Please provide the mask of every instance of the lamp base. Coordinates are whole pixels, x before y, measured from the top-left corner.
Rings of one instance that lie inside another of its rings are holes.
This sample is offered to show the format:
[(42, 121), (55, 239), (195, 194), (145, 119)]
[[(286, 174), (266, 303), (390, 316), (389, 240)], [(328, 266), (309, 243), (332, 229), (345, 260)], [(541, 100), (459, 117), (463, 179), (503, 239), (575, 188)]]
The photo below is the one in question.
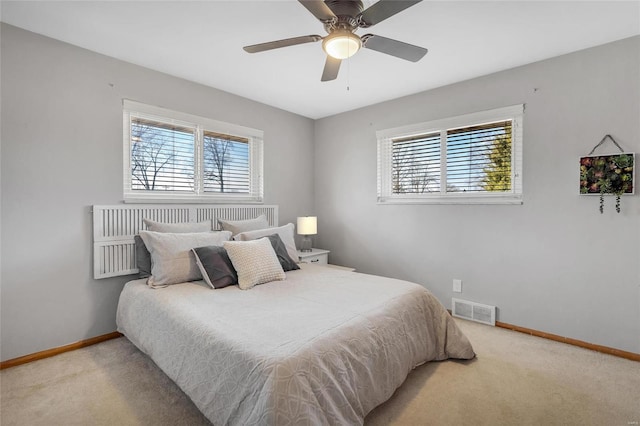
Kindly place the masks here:
[(310, 236), (306, 235), (305, 234), (302, 238), (300, 251), (305, 252), (311, 252), (312, 250), (312, 240)]

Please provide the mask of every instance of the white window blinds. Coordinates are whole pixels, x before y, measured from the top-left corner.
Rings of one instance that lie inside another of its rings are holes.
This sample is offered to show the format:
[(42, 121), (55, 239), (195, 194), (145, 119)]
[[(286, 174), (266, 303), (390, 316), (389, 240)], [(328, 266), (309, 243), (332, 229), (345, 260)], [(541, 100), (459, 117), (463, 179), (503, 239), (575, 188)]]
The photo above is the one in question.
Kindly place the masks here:
[(262, 131), (129, 101), (124, 101), (124, 198), (128, 201), (168, 201), (176, 199), (187, 201), (228, 202), (263, 202), (263, 166)]
[(204, 131), (204, 191), (219, 193), (249, 193), (250, 185), (249, 140), (245, 138)]
[(378, 201), (382, 203), (522, 203), (522, 124), (524, 105), (509, 107), (377, 132), (378, 140)]
[(434, 133), (426, 135), (420, 135), (415, 137), (395, 139), (392, 142), (392, 191), (396, 194), (435, 192), (440, 191), (440, 133)]
[(138, 118), (132, 118), (131, 123), (131, 169), (132, 179), (131, 190), (136, 191), (182, 191), (193, 192), (194, 151), (195, 141), (194, 129)]
[(447, 187), (447, 192), (503, 192), (511, 190), (511, 154), (512, 122), (509, 120), (475, 126), (459, 128), (447, 131), (446, 157)]

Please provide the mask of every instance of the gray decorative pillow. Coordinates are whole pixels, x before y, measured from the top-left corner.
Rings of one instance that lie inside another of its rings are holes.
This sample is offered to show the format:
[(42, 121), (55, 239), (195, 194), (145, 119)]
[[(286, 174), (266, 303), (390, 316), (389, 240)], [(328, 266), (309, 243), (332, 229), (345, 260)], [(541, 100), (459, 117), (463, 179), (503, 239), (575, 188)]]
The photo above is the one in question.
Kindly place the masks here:
[(249, 289), (259, 284), (286, 279), (286, 275), (281, 266), (268, 238), (261, 238), (261, 239), (250, 241), (228, 241), (223, 243), (225, 248), (238, 275), (238, 283), (240, 288), (244, 290)]
[(151, 274), (146, 283), (153, 288), (164, 287), (173, 284), (202, 279), (200, 271), (191, 248), (215, 245), (220, 246), (232, 236), (229, 231), (193, 233), (163, 233), (148, 231), (141, 231), (140, 235), (151, 255), (152, 263)]
[(149, 231), (169, 233), (184, 233), (207, 232), (212, 230), (212, 225), (211, 220), (194, 223), (193, 222), (175, 223), (166, 223), (158, 222), (148, 219), (143, 219), (143, 221)]
[(244, 232), (234, 236), (234, 240), (239, 241), (248, 241), (253, 240), (275, 234), (278, 234), (284, 243), (290, 258), (294, 260), (298, 259), (298, 256), (294, 238), (294, 232), (295, 226), (291, 223), (280, 227), (275, 227), (252, 231)]
[[(207, 232), (212, 230), (211, 221), (205, 221), (197, 223), (164, 223), (158, 222), (148, 219), (142, 219), (149, 231), (160, 232), (180, 233), (197, 232)], [(138, 278), (148, 278), (151, 274), (151, 256), (144, 242), (139, 235), (135, 235), (134, 238), (136, 253), (136, 265), (139, 271)]]
[(191, 249), (195, 255), (196, 261), (202, 275), (204, 281), (213, 289), (221, 288), (238, 283), (237, 275), (232, 263), (226, 251), (223, 247), (215, 246), (208, 246)]
[(267, 237), (270, 241), (271, 244), (282, 267), (285, 272), (300, 269), (295, 260), (291, 259), (288, 253), (285, 245), (282, 240), (278, 234), (274, 234)]
[(265, 214), (263, 214), (253, 219), (245, 220), (228, 220), (218, 219), (218, 223), (222, 230), (231, 231), (233, 236), (242, 232), (251, 231), (270, 227)]
[(135, 235), (134, 238), (136, 253), (136, 265), (139, 271), (138, 278), (148, 278), (151, 274), (151, 256), (145, 245), (143, 240), (139, 235)]

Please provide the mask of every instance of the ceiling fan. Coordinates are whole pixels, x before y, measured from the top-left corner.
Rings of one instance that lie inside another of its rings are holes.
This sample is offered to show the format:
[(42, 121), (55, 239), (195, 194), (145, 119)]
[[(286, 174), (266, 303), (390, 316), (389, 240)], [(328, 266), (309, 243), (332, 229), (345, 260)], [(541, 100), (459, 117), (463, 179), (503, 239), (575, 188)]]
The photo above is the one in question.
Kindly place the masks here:
[(380, 0), (364, 11), (362, 0), (298, 0), (301, 4), (319, 20), (323, 23), (328, 35), (324, 37), (317, 35), (308, 35), (247, 46), (243, 49), (250, 53), (254, 53), (322, 40), (322, 46), (327, 55), (321, 81), (336, 80), (342, 59), (350, 57), (363, 47), (413, 62), (417, 62), (427, 53), (428, 49), (372, 34), (359, 36), (353, 32), (360, 28), (365, 28), (375, 25), (423, 0)]

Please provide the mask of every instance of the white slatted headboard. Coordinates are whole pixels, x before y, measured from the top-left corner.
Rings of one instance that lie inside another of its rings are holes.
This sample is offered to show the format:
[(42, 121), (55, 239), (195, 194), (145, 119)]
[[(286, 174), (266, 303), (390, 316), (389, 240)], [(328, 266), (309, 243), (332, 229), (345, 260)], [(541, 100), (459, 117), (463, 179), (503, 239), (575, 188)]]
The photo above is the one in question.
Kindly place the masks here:
[(268, 223), (272, 226), (278, 226), (278, 206), (274, 205), (249, 206), (239, 205), (188, 205), (178, 204), (172, 205), (125, 204), (121, 205), (93, 205), (94, 278), (97, 279), (134, 274), (138, 272), (136, 265), (134, 236), (144, 229), (143, 219), (148, 219), (160, 222), (172, 223), (199, 222), (212, 219), (213, 227), (218, 228), (218, 219), (239, 220), (252, 219), (262, 214), (266, 215)]

